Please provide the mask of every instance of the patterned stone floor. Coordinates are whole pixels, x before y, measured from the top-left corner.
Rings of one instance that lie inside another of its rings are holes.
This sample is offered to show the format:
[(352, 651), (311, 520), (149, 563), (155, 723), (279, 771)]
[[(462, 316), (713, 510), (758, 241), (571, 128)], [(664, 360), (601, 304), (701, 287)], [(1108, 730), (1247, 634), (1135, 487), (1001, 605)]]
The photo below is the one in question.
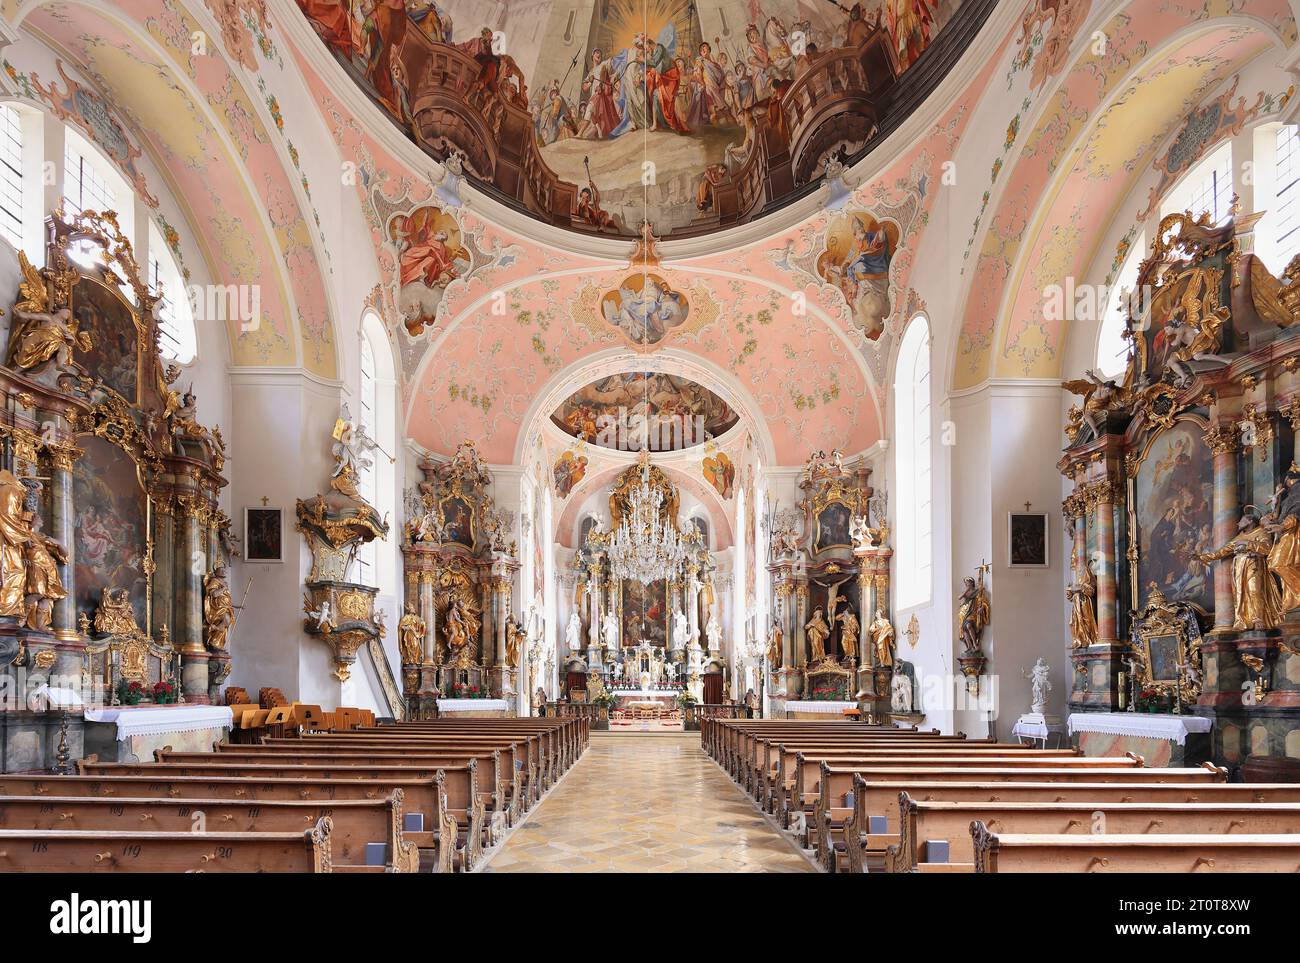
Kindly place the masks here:
[(676, 734), (592, 733), (590, 746), (582, 758), (485, 865), (484, 872), (812, 872), (812, 866), (762, 816), (752, 803), (702, 750), (698, 732)]

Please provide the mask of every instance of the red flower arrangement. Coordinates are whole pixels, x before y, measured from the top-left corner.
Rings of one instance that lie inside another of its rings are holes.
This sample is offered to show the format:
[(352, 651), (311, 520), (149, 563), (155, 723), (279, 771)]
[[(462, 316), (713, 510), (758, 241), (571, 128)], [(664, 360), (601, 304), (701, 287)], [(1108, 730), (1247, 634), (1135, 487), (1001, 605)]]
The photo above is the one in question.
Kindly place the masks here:
[(152, 690), (154, 702), (158, 704), (170, 704), (177, 702), (177, 694), (175, 688), (169, 683), (165, 681), (160, 681), (154, 685)]

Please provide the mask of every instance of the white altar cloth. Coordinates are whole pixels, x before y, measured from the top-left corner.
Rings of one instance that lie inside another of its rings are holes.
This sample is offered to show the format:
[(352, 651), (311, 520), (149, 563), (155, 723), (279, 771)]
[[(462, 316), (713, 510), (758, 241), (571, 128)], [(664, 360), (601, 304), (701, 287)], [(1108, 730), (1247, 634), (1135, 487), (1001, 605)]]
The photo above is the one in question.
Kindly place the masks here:
[(1129, 712), (1116, 713), (1072, 713), (1067, 720), (1070, 734), (1088, 732), (1169, 740), (1184, 746), (1187, 734), (1208, 732), (1212, 726), (1211, 720), (1200, 716)]
[(815, 700), (797, 700), (785, 702), (785, 708), (787, 712), (802, 712), (819, 713), (835, 715), (842, 715), (844, 710), (858, 708), (858, 703), (847, 701)]
[(507, 710), (511, 704), (506, 700), (500, 699), (449, 699), (441, 698), (437, 700), (439, 711), (448, 712), (482, 710), (482, 711)]
[(232, 726), (233, 712), (229, 706), (203, 705), (175, 705), (171, 706), (145, 706), (87, 707), (84, 711), (84, 721), (94, 723), (115, 723), (117, 727), (117, 741), (124, 741), (136, 736), (188, 732)]

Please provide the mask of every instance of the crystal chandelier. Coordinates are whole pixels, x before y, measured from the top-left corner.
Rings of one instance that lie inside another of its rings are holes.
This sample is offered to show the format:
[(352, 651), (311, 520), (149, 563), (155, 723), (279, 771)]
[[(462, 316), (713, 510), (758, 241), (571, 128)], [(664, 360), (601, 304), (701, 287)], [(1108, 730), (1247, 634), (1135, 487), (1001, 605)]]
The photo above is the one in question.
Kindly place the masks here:
[(610, 540), (608, 551), (612, 574), (619, 578), (647, 584), (657, 580), (675, 578), (690, 552), (687, 543), (673, 522), (664, 519), (661, 512), (664, 498), (662, 491), (651, 484), (648, 453), (643, 451), (640, 459), (641, 475), (639, 484), (629, 492), (626, 511)]

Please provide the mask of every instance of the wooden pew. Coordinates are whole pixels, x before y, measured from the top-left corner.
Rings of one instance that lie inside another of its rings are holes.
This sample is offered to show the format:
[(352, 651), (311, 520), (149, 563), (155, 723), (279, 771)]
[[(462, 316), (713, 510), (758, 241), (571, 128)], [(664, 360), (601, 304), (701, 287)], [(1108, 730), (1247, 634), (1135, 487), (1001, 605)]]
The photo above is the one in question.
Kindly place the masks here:
[(183, 832), (51, 830), (0, 829), (0, 871), (29, 873), (108, 872), (118, 873), (199, 872), (276, 872), (321, 873), (334, 871), (330, 844), (331, 820), (325, 816), (309, 829), (292, 832), (221, 832), (205, 833)]
[(470, 870), (479, 861), (485, 845), (485, 835), (490, 829), (486, 815), (487, 794), (480, 791), (477, 779), (477, 760), (471, 757), (467, 760), (452, 760), (446, 765), (377, 765), (349, 766), (322, 761), (311, 765), (272, 765), (201, 763), (165, 763), (131, 764), (103, 763), (91, 758), (78, 761), (79, 774), (111, 777), (117, 775), (143, 775), (161, 779), (171, 776), (231, 776), (250, 780), (284, 778), (325, 780), (376, 779), (391, 787), (403, 777), (415, 776), (432, 780), (439, 772), (444, 775), (448, 810), (463, 830), (467, 844), (464, 848), (464, 860)]
[(383, 868), (390, 872), (417, 872), (420, 858), (416, 844), (403, 838), (402, 823), (404, 795), (400, 787), (381, 800), (338, 800), (326, 803), (294, 800), (246, 802), (215, 798), (177, 800), (161, 797), (116, 798), (36, 795), (0, 797), (0, 829), (66, 831), (242, 833), (267, 832), (298, 833), (317, 824), (324, 817), (332, 818), (331, 861), (335, 870), (366, 869), (366, 845), (373, 843), (385, 844), (388, 854)]
[[(834, 871), (840, 862), (832, 854), (842, 852), (849, 872), (863, 872), (873, 863), (881, 866), (888, 846), (899, 843), (897, 793), (904, 791), (919, 799), (952, 799), (956, 801), (1062, 801), (1066, 800), (1129, 801), (1249, 801), (1266, 797), (1255, 787), (1226, 783), (1227, 771), (1207, 764), (1197, 769), (1134, 769), (1126, 771), (1130, 779), (1108, 775), (1102, 780), (1064, 780), (1044, 778), (1041, 771), (1021, 770), (1020, 779), (930, 779), (927, 775), (896, 771), (878, 771), (871, 775), (851, 769), (823, 768), (820, 790), (825, 795), (822, 805), (829, 839), (822, 863)], [(1271, 785), (1260, 787), (1272, 802), (1300, 801), (1300, 786)], [(868, 834), (869, 816), (887, 816), (886, 833)], [(852, 808), (843, 808), (846, 783), (852, 787)], [(1173, 771), (1182, 777), (1170, 780), (1164, 776)]]
[(177, 752), (168, 747), (155, 751), (155, 761), (161, 763), (209, 765), (253, 764), (258, 765), (309, 765), (325, 763), (351, 766), (373, 764), (377, 765), (438, 767), (460, 764), (471, 758), (476, 760), (480, 781), (490, 792), (490, 801), (486, 811), (493, 839), (503, 833), (506, 825), (513, 825), (522, 815), (525, 792), (524, 781), (515, 756), (516, 744), (511, 744), (506, 750), (477, 748), (428, 750), (424, 747), (403, 751), (389, 750), (357, 751), (320, 746), (289, 749), (278, 746), (219, 746), (217, 753)]
[(426, 830), (403, 833), (404, 841), (414, 843), (427, 854), (437, 872), (451, 872), (466, 861), (458, 843), (458, 823), (450, 810), (445, 787), (445, 773), (431, 779), (371, 780), (249, 779), (227, 776), (92, 776), (0, 775), (0, 802), (12, 797), (57, 798), (98, 798), (113, 802), (148, 797), (173, 801), (224, 800), (241, 805), (290, 802), (326, 805), (351, 800), (382, 801), (399, 789), (403, 794), (403, 813), (421, 812)]
[(1300, 835), (1176, 835), (1172, 834), (1122, 835), (1107, 834), (1049, 835), (992, 834), (983, 822), (976, 821), (971, 828), (976, 873), (1010, 872), (1055, 873), (1074, 872), (1148, 873), (1157, 872), (1238, 872), (1300, 872)]
[[(974, 855), (970, 825), (979, 820), (996, 833), (1064, 835), (1088, 834), (1100, 827), (1109, 835), (1165, 834), (1188, 835), (1273, 834), (1300, 833), (1300, 803), (1249, 802), (1223, 803), (1152, 802), (1102, 802), (1080, 798), (1072, 802), (958, 802), (913, 800), (907, 792), (899, 792), (899, 843), (886, 850), (884, 864), (885, 872), (974, 872)], [(933, 840), (948, 843), (947, 861), (926, 863), (924, 846)]]

